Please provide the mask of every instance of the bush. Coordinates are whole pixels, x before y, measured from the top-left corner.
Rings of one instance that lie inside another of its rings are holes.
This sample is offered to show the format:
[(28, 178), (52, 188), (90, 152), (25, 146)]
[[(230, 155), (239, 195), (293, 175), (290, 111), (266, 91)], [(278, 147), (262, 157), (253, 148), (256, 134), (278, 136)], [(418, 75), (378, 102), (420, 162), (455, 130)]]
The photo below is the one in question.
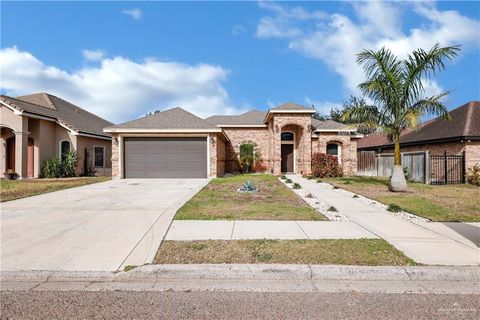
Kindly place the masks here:
[(287, 184), (294, 182), (290, 179), (288, 177), (285, 181)]
[(62, 160), (58, 157), (54, 157), (50, 159), (45, 160), (42, 167), (41, 176), (43, 178), (53, 178), (68, 177), (72, 177), (76, 176), (75, 170), (77, 166), (78, 162), (78, 156), (75, 150), (71, 150), (64, 154), (64, 159)]
[(478, 164), (473, 167), (468, 169), (466, 175), (466, 179), (468, 183), (473, 185), (480, 186), (480, 164), (479, 166)]
[(50, 159), (48, 159), (44, 161), (42, 168), (41, 177), (44, 178), (57, 178), (61, 177), (62, 171), (62, 164), (60, 158), (56, 157)]
[(281, 178), (282, 180), (286, 180), (288, 178), (284, 175), (282, 175)]
[(293, 189), (301, 189), (301, 185), (298, 183), (294, 183), (293, 185)]
[(327, 211), (332, 212), (338, 212), (338, 211), (334, 206), (330, 206), (327, 210)]
[(338, 163), (338, 159), (334, 156), (323, 153), (314, 153), (312, 156), (312, 174), (316, 177), (324, 178), (335, 177), (339, 177), (343, 176), (342, 168)]
[(263, 173), (267, 171), (267, 167), (265, 163), (261, 160), (259, 160), (255, 162), (251, 169), (253, 173), (254, 172), (259, 173)]

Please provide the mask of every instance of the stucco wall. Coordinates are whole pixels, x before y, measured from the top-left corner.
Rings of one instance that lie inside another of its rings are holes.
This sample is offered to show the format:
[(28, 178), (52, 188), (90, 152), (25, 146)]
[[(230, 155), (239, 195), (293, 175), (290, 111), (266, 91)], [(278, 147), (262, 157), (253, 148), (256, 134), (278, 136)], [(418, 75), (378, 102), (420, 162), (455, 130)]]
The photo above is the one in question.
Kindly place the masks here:
[[(112, 169), (112, 144), (110, 140), (98, 139), (82, 136), (77, 136), (77, 152), (79, 157), (79, 161), (77, 169), (77, 174), (84, 174), (84, 169), (85, 149), (87, 149), (87, 169), (95, 168), (95, 175), (100, 176), (111, 176), (112, 172), (111, 167)], [(105, 167), (94, 167), (94, 147), (96, 146), (105, 148)]]

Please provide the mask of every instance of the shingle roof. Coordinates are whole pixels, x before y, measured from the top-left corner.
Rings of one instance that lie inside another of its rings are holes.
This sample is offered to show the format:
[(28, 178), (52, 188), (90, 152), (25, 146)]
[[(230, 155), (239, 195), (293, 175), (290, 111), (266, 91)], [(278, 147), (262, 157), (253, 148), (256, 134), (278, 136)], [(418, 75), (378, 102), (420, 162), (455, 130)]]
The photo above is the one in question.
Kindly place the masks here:
[(38, 93), (25, 96), (20, 96), (16, 98), (10, 97), (5, 95), (1, 95), (0, 98), (3, 102), (16, 109), (23, 112), (35, 114), (55, 119), (64, 125), (78, 132), (90, 133), (105, 136), (109, 136), (102, 131), (104, 127), (112, 125), (112, 123), (73, 104), (53, 95), (46, 93)]
[(130, 129), (218, 129), (214, 125), (187, 111), (179, 107), (176, 107), (171, 109), (166, 110), (145, 116), (141, 118), (123, 123), (118, 125), (113, 125), (105, 129), (117, 128)]
[(347, 125), (331, 120), (322, 121), (315, 118), (312, 118), (312, 126), (317, 130), (345, 130), (350, 129), (353, 131), (356, 129), (352, 128), (351, 128)]
[(210, 123), (214, 125), (264, 125), (264, 120), (267, 112), (256, 110), (252, 110), (239, 115), (217, 115), (206, 118), (205, 120)]
[(270, 109), (271, 111), (284, 110), (306, 110), (311, 111), (315, 109), (307, 107), (301, 105), (290, 102), (288, 102), (275, 107)]
[[(450, 111), (451, 120), (445, 120), (437, 118), (424, 123), (415, 130), (409, 130), (403, 134), (400, 140), (401, 144), (413, 144), (431, 141), (439, 140), (471, 138), (480, 139), (480, 101), (471, 101), (454, 110)], [(391, 145), (387, 138), (379, 133), (375, 134), (371, 134), (358, 141), (357, 148), (370, 148)]]

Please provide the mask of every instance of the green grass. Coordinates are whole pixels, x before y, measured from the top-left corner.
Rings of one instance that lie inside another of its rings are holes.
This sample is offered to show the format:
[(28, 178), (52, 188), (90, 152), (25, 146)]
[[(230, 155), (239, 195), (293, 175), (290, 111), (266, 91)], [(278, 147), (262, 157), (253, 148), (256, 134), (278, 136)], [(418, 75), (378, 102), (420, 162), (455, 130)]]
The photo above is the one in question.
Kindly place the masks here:
[(336, 240), (330, 239), (326, 240), (219, 240), (197, 241), (164, 241), (158, 251), (154, 263), (161, 264), (194, 264), (211, 263), (215, 264), (228, 263), (268, 263), (291, 264), (329, 264), (378, 266), (379, 265), (415, 265), (414, 261), (409, 258), (382, 239), (370, 239)]
[(112, 179), (109, 177), (83, 177), (79, 178), (49, 179), (14, 180), (10, 180), (0, 179), (0, 202), (3, 202), (28, 197), (60, 190), (106, 181)]
[(331, 178), (324, 178), (323, 180), (336, 186), (362, 195), (381, 202), (387, 205), (391, 204), (399, 207), (403, 210), (434, 221), (445, 222), (480, 222), (480, 188), (472, 185), (427, 185), (419, 183), (408, 183), (408, 191), (405, 193), (396, 193), (388, 191), (389, 183), (388, 179), (355, 176), (353, 177)]
[[(326, 218), (311, 207), (291, 190), (278, 180), (276, 176), (265, 174), (253, 174), (249, 175), (239, 175), (230, 177), (214, 179), (191, 199), (180, 208), (176, 214), (175, 219), (180, 220), (326, 220)], [(253, 193), (240, 193), (236, 191), (247, 180), (251, 180), (260, 191)]]

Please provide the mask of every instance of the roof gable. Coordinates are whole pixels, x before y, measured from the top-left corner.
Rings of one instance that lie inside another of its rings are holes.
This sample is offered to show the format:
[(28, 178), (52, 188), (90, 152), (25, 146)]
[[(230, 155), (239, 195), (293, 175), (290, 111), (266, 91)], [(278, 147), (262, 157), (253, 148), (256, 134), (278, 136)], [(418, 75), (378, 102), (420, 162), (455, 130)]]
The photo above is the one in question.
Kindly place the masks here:
[(264, 119), (267, 112), (256, 110), (251, 110), (240, 115), (218, 115), (209, 117), (204, 120), (214, 125), (220, 126), (224, 125), (229, 126), (239, 126), (244, 125), (248, 126), (253, 125), (259, 125), (264, 126)]
[(170, 109), (144, 116), (144, 117), (123, 123), (118, 125), (111, 126), (108, 128), (139, 129), (210, 129), (215, 128), (215, 126), (195, 115), (179, 107), (175, 107)]
[(299, 111), (303, 110), (308, 111), (314, 111), (314, 109), (312, 108), (310, 108), (297, 104), (290, 102), (286, 102), (288, 103), (285, 103), (270, 109), (270, 111), (287, 111), (292, 110)]

